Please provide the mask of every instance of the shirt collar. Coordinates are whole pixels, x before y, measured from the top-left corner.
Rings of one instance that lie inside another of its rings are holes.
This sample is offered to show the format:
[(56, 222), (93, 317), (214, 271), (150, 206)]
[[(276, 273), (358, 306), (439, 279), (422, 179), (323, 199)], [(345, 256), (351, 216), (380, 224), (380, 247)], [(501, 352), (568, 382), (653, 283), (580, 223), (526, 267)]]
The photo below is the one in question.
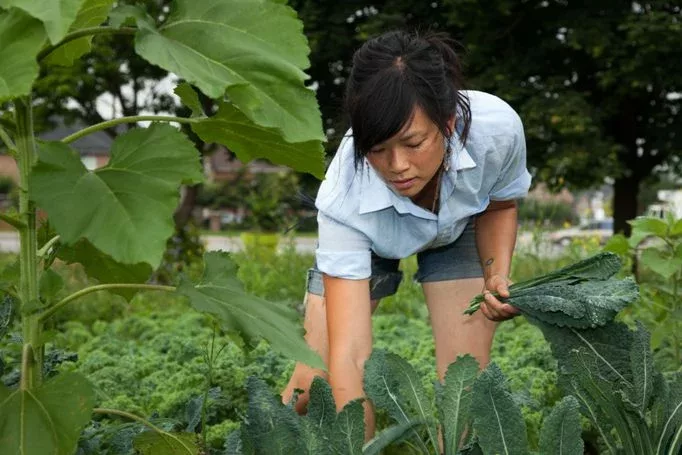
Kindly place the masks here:
[[(394, 192), (378, 175), (366, 159), (363, 163), (363, 168), (360, 180), (362, 190), (359, 210), (359, 214), (363, 214), (382, 210), (392, 206), (401, 214), (410, 213), (420, 216), (427, 214), (433, 214), (413, 204), (411, 200)], [(451, 139), (452, 151), (450, 158), (450, 168), (442, 182), (441, 194), (450, 195), (454, 187), (457, 172), (466, 169), (475, 168), (476, 164), (459, 139), (457, 134)]]

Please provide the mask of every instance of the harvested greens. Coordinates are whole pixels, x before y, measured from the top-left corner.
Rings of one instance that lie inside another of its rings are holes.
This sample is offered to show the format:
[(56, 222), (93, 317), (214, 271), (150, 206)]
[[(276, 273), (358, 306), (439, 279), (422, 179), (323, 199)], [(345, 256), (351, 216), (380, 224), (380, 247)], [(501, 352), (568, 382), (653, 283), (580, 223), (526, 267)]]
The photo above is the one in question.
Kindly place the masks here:
[[(621, 262), (616, 254), (604, 252), (545, 275), (529, 280), (512, 284), (509, 288), (510, 297), (502, 298), (493, 293), (499, 300), (519, 308), (524, 315), (552, 325), (581, 329), (602, 326), (610, 322), (621, 309), (638, 298), (638, 287), (632, 278), (618, 279), (613, 277), (621, 269)], [(465, 314), (475, 314), (484, 298), (483, 294), (478, 294), (471, 302)]]

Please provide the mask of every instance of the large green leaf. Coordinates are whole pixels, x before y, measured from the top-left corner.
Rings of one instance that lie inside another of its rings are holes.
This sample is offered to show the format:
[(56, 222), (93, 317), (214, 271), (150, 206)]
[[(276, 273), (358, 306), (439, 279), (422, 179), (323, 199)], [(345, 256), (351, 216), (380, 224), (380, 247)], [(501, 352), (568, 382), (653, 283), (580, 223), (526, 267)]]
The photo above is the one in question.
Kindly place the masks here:
[(0, 0), (0, 7), (8, 8), (15, 7), (23, 10), (30, 15), (38, 19), (43, 23), (48, 36), (51, 42), (55, 44), (61, 40), (66, 34), (69, 28), (74, 21), (81, 5), (84, 0)]
[(8, 11), (0, 11), (0, 103), (7, 100), (27, 95), (31, 92), (32, 85), (39, 73), (39, 68), (36, 57), (46, 39), (45, 31), (41, 22), (18, 9), (12, 9)]
[(0, 383), (0, 445), (3, 454), (32, 455), (73, 455), (81, 430), (89, 421), (94, 404), (95, 394), (91, 384), (82, 376), (76, 373), (67, 372), (59, 375), (54, 379), (31, 391), (9, 390)]
[(572, 284), (565, 282), (541, 284), (531, 288), (515, 291), (507, 301), (522, 310), (527, 316), (531, 316), (550, 324), (576, 328), (584, 328), (602, 326), (612, 321), (618, 312), (638, 298), (638, 287), (632, 278), (622, 279), (611, 278), (607, 280), (592, 280), (578, 281)]
[(540, 454), (565, 455), (582, 455), (584, 450), (584, 444), (581, 435), (582, 431), (580, 421), (579, 404), (575, 397), (569, 395), (556, 405), (550, 414), (543, 423), (540, 438)]
[(672, 378), (666, 393), (662, 398), (665, 399), (662, 423), (659, 433), (658, 438), (655, 442), (655, 454), (658, 455), (679, 453), (674, 451), (676, 442), (678, 451), (682, 444), (682, 373), (677, 372)]
[[(58, 250), (58, 258), (70, 264), (80, 263), (89, 277), (94, 278), (101, 283), (144, 283), (149, 280), (153, 270), (148, 263), (127, 264), (119, 263), (104, 253), (95, 248), (88, 240), (82, 239), (71, 245), (61, 245)], [(129, 300), (139, 291), (131, 289), (121, 289), (119, 290), (108, 291), (120, 295)]]
[[(386, 410), (393, 419), (400, 423), (416, 420), (430, 422), (427, 427), (430, 441), (433, 446), (437, 448), (437, 439), (435, 427), (432, 423), (434, 415), (432, 405), (428, 398), (418, 375), (409, 363), (399, 356), (380, 349), (375, 349), (365, 364), (364, 369), (364, 390), (375, 406)], [(422, 444), (420, 436), (415, 430), (416, 442)], [(423, 450), (427, 450), (426, 446), (422, 446)]]
[(174, 93), (180, 98), (183, 104), (190, 108), (191, 112), (191, 117), (203, 117), (204, 115), (203, 107), (196, 91), (187, 83), (183, 82), (174, 88)]
[(303, 331), (298, 321), (298, 313), (285, 305), (274, 303), (246, 293), (241, 282), (237, 278), (237, 267), (226, 252), (209, 252), (204, 256), (205, 264), (204, 274), (199, 282), (195, 284), (185, 278), (181, 279), (177, 292), (188, 297), (193, 307), (198, 310), (216, 315), (227, 329), (235, 330), (247, 338), (264, 338), (270, 342), (272, 348), (287, 356), (317, 368), (326, 368), (319, 355), (309, 348), (302, 336)]
[(404, 439), (407, 434), (415, 429), (415, 427), (427, 424), (428, 422), (416, 420), (413, 420), (388, 427), (383, 430), (363, 446), (362, 455), (377, 455), (381, 454), (383, 449), (396, 442)]
[(364, 437), (365, 431), (363, 399), (358, 399), (348, 402), (336, 417), (334, 428), (331, 438), (331, 447), (334, 454), (341, 455), (361, 455), (363, 451)]
[(634, 407), (638, 414), (643, 418), (650, 407), (654, 392), (653, 388), (656, 381), (653, 359), (653, 353), (650, 346), (650, 334), (638, 320), (637, 325), (637, 330), (632, 337), (633, 341), (630, 353), (631, 366), (633, 381), (633, 387), (627, 394), (629, 401)]
[(665, 237), (668, 231), (668, 225), (664, 220), (652, 217), (639, 217), (628, 222), (632, 227), (633, 231), (637, 231), (642, 234), (651, 235), (663, 238)]
[(307, 77), (303, 70), (309, 66), (308, 56), (309, 50), (301, 22), (297, 19), (295, 11), (288, 6), (267, 0), (178, 0), (165, 23), (157, 29), (151, 24), (141, 24), (136, 39), (136, 52), (150, 62), (176, 74), (212, 98), (219, 99), (226, 95), (251, 121), (263, 126), (280, 129), (285, 140), (293, 143), (325, 139), (321, 123), (321, 118), (314, 92), (303, 85)]
[(212, 117), (200, 120), (192, 125), (194, 132), (207, 142), (217, 142), (225, 145), (236, 154), (240, 161), (247, 162), (257, 158), (266, 158), (273, 163), (285, 165), (302, 172), (307, 172), (319, 178), (324, 175), (323, 145), (317, 140), (295, 143), (287, 142), (278, 129), (260, 126), (249, 119), (232, 104), (225, 102), (220, 102), (218, 113)]
[(448, 366), (446, 373), (444, 386), (436, 383), (436, 404), (444, 436), (444, 446), (445, 454), (455, 454), (467, 425), (470, 420), (469, 409), (471, 401), (472, 387), (478, 375), (479, 369), (479, 364), (471, 355), (459, 357), (455, 362)]
[(675, 221), (670, 228), (670, 232), (669, 235), (673, 237), (676, 237), (682, 235), (682, 219)]
[(624, 402), (623, 398), (637, 388), (633, 377), (631, 351), (633, 344), (633, 334), (622, 324), (614, 322), (600, 328), (581, 330), (560, 328), (529, 319), (533, 323), (538, 325), (551, 345), (554, 356), (558, 360), (560, 374), (559, 379), (565, 391), (576, 397), (580, 403), (583, 414), (590, 419), (611, 451), (617, 446), (612, 435), (614, 429), (627, 453), (638, 453), (638, 432), (645, 424), (644, 420), (633, 415), (629, 422), (627, 416), (633, 404)]
[(329, 440), (333, 431), (337, 415), (336, 411), (336, 407), (331, 388), (328, 382), (320, 377), (315, 377), (310, 387), (309, 393), (310, 397), (307, 409), (307, 413), (302, 419), (302, 430), (305, 436), (304, 442), (307, 455), (328, 455), (329, 451)]
[(514, 401), (506, 383), (506, 379), (497, 365), (492, 362), (481, 374), (474, 385), (471, 407), (471, 412), (474, 419), (474, 428), (479, 439), (478, 441), (485, 454), (524, 455), (528, 454), (528, 447), (525, 422), (519, 408)]
[(641, 260), (643, 265), (662, 277), (667, 280), (677, 273), (682, 269), (682, 258), (676, 257), (672, 257), (668, 254), (665, 254), (661, 251), (654, 248), (646, 248), (641, 255)]
[(196, 441), (198, 436), (193, 433), (183, 433), (179, 434), (173, 433), (161, 433), (154, 431), (146, 431), (138, 435), (134, 440), (133, 445), (139, 455), (197, 455), (201, 452)]
[(242, 452), (246, 454), (255, 454), (290, 455), (303, 453), (303, 442), (300, 436), (300, 418), (292, 408), (285, 406), (277, 399), (264, 381), (255, 377), (249, 377), (247, 383), (247, 389), (249, 400), (245, 422), (241, 427)]
[(154, 30), (154, 19), (145, 11), (141, 5), (122, 4), (118, 4), (109, 14), (109, 25), (116, 28), (126, 25), (130, 25), (132, 26), (136, 24), (140, 27)]
[(198, 152), (187, 138), (175, 128), (167, 125), (154, 124), (148, 128), (138, 128), (118, 137), (114, 142), (111, 152), (111, 159), (108, 165), (94, 171), (87, 171), (76, 152), (60, 142), (46, 142), (39, 148), (39, 163), (33, 168), (31, 197), (47, 212), (54, 227), (64, 243), (71, 244), (85, 237), (98, 249), (112, 257), (115, 261), (130, 264), (145, 262), (156, 268), (160, 262), (166, 247), (166, 239), (172, 234), (174, 227), (172, 216), (179, 199), (179, 187), (181, 183), (202, 181)]
[[(85, 0), (82, 4), (74, 21), (69, 30), (71, 32), (86, 28), (95, 27), (103, 23), (112, 7), (114, 0)], [(69, 42), (59, 47), (53, 51), (47, 56), (45, 61), (49, 64), (65, 66), (71, 66), (75, 60), (90, 51), (91, 48), (92, 36), (85, 36)]]

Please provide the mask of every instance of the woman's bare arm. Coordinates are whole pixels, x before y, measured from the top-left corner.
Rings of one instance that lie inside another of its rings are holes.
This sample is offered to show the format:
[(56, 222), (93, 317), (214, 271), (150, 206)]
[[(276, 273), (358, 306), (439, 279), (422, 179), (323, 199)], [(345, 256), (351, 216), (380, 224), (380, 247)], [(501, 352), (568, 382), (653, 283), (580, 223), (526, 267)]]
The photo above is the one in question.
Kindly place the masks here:
[[(369, 280), (352, 280), (336, 278), (325, 275), (324, 280), (328, 337), (329, 341), (329, 374), (330, 382), (338, 411), (350, 401), (357, 398), (364, 397), (363, 382), (364, 364), (371, 354), (372, 344), (371, 310), (369, 288)], [(365, 440), (370, 440), (374, 433), (374, 419), (373, 410), (369, 402), (365, 402)]]
[(512, 257), (516, 242), (517, 232), (517, 205), (515, 200), (507, 201), (492, 201), (486, 210), (476, 218), (476, 242), (484, 273), (485, 286), (485, 299), (480, 309), (487, 318), (498, 321), (511, 318), (518, 314), (518, 310), (508, 304), (503, 304), (489, 292), (496, 292), (503, 297), (508, 297), (508, 276), (510, 272)]

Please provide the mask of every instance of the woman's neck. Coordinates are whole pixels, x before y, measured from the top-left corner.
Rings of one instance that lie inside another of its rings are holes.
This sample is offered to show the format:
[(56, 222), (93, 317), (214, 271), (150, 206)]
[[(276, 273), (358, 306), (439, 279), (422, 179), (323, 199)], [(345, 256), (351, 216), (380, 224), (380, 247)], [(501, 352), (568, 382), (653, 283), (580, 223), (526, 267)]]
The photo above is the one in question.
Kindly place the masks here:
[(441, 165), (434, 175), (419, 193), (410, 199), (415, 203), (415, 204), (425, 209), (437, 214), (439, 205), (437, 200), (440, 187), (440, 181), (442, 173), (442, 167)]

